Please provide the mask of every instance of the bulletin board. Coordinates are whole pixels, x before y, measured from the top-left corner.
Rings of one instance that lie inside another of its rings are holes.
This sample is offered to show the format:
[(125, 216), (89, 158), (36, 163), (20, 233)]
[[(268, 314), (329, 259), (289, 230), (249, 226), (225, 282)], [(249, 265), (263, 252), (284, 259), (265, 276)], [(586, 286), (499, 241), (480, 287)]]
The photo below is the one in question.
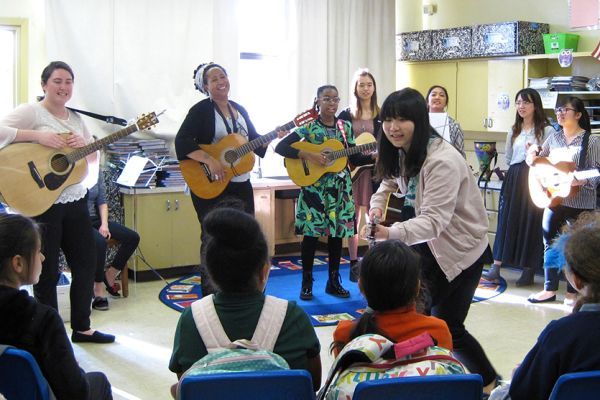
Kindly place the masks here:
[(585, 29), (596, 29), (600, 28), (600, 0), (569, 0), (569, 25), (572, 30)]

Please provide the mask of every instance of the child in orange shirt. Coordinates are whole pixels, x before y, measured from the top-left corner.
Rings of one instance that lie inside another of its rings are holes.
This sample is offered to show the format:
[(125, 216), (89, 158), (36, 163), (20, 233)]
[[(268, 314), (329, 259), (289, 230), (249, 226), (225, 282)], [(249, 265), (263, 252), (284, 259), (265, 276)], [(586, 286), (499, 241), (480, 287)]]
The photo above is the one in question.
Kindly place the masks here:
[(378, 244), (367, 251), (361, 262), (358, 285), (366, 299), (369, 307), (358, 321), (341, 321), (334, 332), (331, 350), (336, 357), (343, 347), (351, 340), (361, 335), (369, 333), (379, 334), (386, 337), (394, 342), (401, 342), (426, 332), (430, 334), (437, 342), (438, 346), (452, 350), (452, 338), (446, 322), (435, 317), (419, 314), (416, 310), (416, 301), (420, 286), (421, 256), (399, 240), (388, 240)]

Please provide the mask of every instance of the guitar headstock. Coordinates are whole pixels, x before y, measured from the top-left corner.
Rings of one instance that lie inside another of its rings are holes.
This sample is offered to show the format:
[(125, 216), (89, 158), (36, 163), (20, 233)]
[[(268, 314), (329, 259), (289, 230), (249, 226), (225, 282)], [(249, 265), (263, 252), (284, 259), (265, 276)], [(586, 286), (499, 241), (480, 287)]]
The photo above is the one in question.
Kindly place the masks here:
[(142, 115), (136, 122), (136, 124), (139, 130), (142, 130), (147, 129), (155, 125), (159, 122), (158, 117), (155, 112), (152, 112), (148, 114), (142, 114)]
[(316, 109), (312, 108), (304, 112), (299, 114), (295, 117), (293, 121), (297, 128), (311, 122), (317, 119), (318, 117), (318, 113)]

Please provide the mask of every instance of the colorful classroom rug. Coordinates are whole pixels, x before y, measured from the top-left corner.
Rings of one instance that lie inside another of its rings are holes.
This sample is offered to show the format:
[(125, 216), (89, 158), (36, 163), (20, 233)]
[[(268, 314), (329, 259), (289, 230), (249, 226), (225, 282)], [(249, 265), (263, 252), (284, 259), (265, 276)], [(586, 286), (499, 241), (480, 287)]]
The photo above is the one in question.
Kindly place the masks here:
[[(289, 256), (291, 257), (274, 257), (266, 290), (266, 294), (289, 300), (293, 300), (304, 309), (311, 318), (314, 326), (332, 325), (341, 320), (351, 320), (360, 316), (366, 306), (366, 301), (359, 291), (357, 284), (348, 281), (349, 269), (349, 259), (342, 258), (340, 268), (343, 286), (350, 291), (350, 297), (345, 299), (337, 298), (324, 292), (328, 274), (328, 264), (326, 256), (319, 256), (315, 257), (313, 274), (314, 278), (313, 290), (314, 300), (306, 301), (299, 299), (302, 269), (300, 257)], [(181, 311), (201, 296), (200, 275), (192, 275), (177, 280), (163, 288), (159, 294), (159, 299), (168, 306), (176, 310)], [(476, 302), (489, 299), (498, 295), (506, 289), (506, 283), (503, 279), (499, 284), (491, 283), (482, 279), (472, 301)]]

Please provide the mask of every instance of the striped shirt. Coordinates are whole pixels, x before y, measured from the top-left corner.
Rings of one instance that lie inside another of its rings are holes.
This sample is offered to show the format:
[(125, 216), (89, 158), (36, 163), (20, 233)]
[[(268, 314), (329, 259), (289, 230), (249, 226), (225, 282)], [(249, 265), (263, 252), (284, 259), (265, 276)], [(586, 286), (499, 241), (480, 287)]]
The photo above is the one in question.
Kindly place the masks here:
[[(568, 145), (563, 130), (551, 134), (543, 144), (539, 156), (550, 158), (552, 162), (563, 161), (573, 161), (578, 165), (583, 136), (583, 132), (577, 136)], [(568, 207), (580, 209), (596, 209), (597, 186), (600, 181), (600, 177), (596, 177), (588, 180), (586, 184), (581, 186), (574, 194), (564, 198), (561, 204)], [(591, 134), (588, 145), (586, 165), (577, 169), (584, 170), (600, 167), (600, 138)]]

